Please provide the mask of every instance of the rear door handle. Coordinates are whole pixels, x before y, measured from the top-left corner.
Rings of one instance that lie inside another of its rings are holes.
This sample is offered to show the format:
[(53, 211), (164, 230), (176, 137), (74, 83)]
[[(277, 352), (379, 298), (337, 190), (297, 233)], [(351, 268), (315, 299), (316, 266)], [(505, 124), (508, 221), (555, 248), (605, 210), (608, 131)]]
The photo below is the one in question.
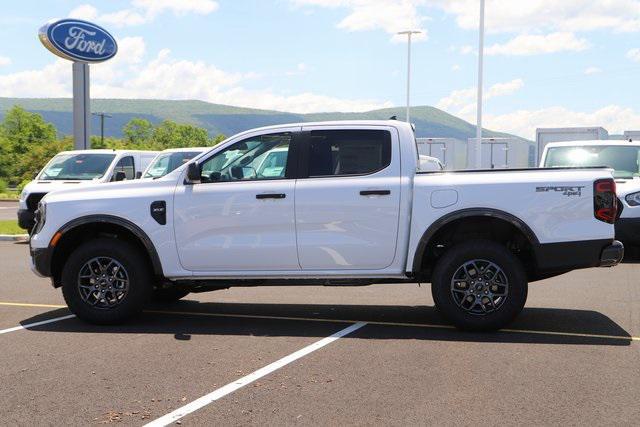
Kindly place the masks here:
[(283, 193), (267, 193), (265, 194), (258, 194), (256, 195), (256, 199), (283, 199), (287, 196)]
[(388, 190), (363, 190), (359, 192), (361, 196), (380, 195), (390, 195), (392, 191)]

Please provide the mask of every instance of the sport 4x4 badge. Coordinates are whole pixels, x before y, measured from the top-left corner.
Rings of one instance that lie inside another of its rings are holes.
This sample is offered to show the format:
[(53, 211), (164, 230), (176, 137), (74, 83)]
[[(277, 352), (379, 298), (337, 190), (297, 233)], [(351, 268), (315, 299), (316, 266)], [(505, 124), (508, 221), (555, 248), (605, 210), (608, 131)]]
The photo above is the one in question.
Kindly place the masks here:
[(582, 188), (586, 188), (583, 186), (545, 186), (543, 187), (536, 187), (536, 192), (559, 192), (563, 195), (568, 197), (575, 196), (581, 197)]

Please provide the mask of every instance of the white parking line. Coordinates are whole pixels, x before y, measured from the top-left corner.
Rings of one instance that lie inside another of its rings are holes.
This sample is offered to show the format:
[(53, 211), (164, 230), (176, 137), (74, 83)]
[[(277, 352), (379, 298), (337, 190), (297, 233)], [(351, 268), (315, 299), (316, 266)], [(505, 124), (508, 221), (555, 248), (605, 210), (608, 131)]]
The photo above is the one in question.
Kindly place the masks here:
[(24, 329), (29, 329), (29, 328), (60, 321), (68, 319), (75, 317), (75, 315), (68, 315), (41, 321), (32, 323), (18, 326), (6, 329), (0, 330), (0, 334), (5, 334), (11, 332), (18, 331)]
[(250, 374), (224, 386), (178, 409), (147, 424), (145, 427), (153, 427), (166, 426), (189, 414), (194, 412), (227, 395), (271, 373), (315, 351), (365, 326), (367, 323), (363, 322), (359, 322), (352, 325), (297, 351)]

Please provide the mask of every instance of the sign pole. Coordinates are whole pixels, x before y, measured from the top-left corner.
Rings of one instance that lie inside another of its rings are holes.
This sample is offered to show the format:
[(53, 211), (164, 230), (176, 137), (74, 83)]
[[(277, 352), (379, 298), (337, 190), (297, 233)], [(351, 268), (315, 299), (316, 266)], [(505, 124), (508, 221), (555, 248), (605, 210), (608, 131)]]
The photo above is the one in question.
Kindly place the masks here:
[(78, 150), (91, 148), (89, 134), (90, 136), (90, 84), (89, 65), (81, 62), (73, 62), (72, 66), (73, 84), (73, 123), (74, 149)]

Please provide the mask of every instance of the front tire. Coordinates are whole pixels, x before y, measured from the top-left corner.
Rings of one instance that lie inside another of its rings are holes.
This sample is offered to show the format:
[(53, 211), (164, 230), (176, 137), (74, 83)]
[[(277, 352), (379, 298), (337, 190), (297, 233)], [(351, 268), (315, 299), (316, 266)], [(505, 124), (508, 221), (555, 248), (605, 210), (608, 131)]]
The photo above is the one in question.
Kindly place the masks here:
[(493, 241), (477, 240), (455, 245), (438, 260), (432, 276), (432, 295), (437, 308), (445, 318), (460, 329), (472, 331), (486, 331), (499, 329), (507, 325), (522, 311), (527, 298), (528, 284), (525, 272), (520, 260), (503, 246)]
[(127, 242), (109, 238), (99, 238), (82, 244), (69, 257), (62, 271), (62, 290), (64, 298), (71, 311), (81, 319), (90, 323), (107, 325), (121, 323), (141, 312), (151, 295), (151, 276), (147, 261), (136, 247)]

